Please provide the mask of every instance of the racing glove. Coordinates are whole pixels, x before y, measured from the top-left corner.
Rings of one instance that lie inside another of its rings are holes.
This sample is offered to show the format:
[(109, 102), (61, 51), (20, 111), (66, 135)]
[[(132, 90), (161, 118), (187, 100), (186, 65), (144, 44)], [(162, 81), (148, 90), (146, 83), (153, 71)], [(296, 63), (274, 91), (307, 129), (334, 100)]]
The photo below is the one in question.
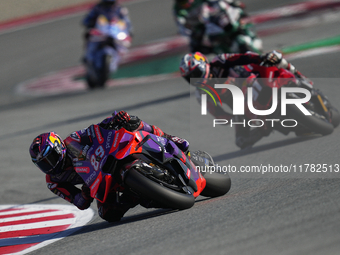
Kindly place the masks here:
[(280, 64), (282, 60), (282, 53), (280, 53), (274, 50), (274, 51), (268, 53), (263, 56), (262, 57), (264, 64), (270, 66), (274, 66)]
[(297, 77), (301, 78), (304, 76), (301, 74), (302, 73), (298, 71), (295, 66), (290, 63), (285, 59), (283, 58), (279, 65), (276, 67), (286, 69), (297, 76)]
[(112, 121), (115, 125), (122, 126), (126, 123), (128, 123), (129, 122), (131, 118), (129, 114), (128, 113), (124, 111), (121, 111), (119, 112), (114, 116)]
[(123, 127), (127, 130), (131, 132), (136, 131), (142, 128), (143, 127), (143, 123), (142, 122), (138, 117), (139, 116), (130, 116), (130, 120), (127, 122), (123, 124)]
[(115, 115), (113, 119), (113, 124), (124, 128), (129, 131), (132, 132), (137, 130), (140, 129), (142, 122), (137, 116), (130, 116), (127, 112), (123, 111), (121, 111)]
[(90, 206), (93, 201), (93, 199), (90, 194), (90, 188), (84, 184), (83, 183), (82, 190), (82, 191), (75, 195), (75, 196), (72, 203), (76, 206), (81, 210), (84, 210), (90, 207)]

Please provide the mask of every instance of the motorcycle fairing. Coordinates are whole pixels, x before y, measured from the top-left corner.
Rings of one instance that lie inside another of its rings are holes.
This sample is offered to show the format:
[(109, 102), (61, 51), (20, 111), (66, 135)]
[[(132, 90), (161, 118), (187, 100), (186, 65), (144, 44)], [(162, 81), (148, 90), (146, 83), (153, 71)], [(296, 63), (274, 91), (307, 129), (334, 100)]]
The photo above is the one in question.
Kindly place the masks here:
[(202, 176), (196, 169), (188, 157), (171, 141), (167, 139), (144, 131), (130, 132), (123, 128), (117, 130), (106, 130), (97, 125), (91, 125), (88, 129), (87, 133), (92, 139), (92, 144), (91, 148), (87, 150), (86, 158), (79, 167), (75, 167), (76, 172), (81, 176), (84, 181), (90, 188), (91, 192), (91, 196), (95, 198), (101, 202), (105, 201), (114, 184), (112, 174), (101, 171), (109, 156), (113, 156), (115, 159), (120, 160), (124, 159), (131, 155), (142, 154), (153, 160), (157, 160), (160, 164), (164, 165), (175, 160), (182, 169), (185, 177), (188, 180), (193, 179), (197, 186), (197, 190), (194, 195), (196, 198), (205, 187), (205, 180)]
[[(255, 109), (262, 110), (269, 109), (272, 104), (272, 89), (275, 88), (279, 89), (284, 86), (289, 84), (291, 82), (296, 83), (296, 77), (292, 73), (285, 69), (274, 66), (269, 67), (255, 64), (250, 64), (242, 67), (248, 72), (252, 74), (247, 78), (247, 85), (242, 87), (243, 94), (246, 95), (247, 93), (247, 86), (251, 85), (255, 91), (255, 94), (259, 94), (255, 101), (253, 98), (253, 105)], [(246, 115), (250, 118), (256, 118), (257, 116), (250, 112), (246, 104), (245, 103)]]

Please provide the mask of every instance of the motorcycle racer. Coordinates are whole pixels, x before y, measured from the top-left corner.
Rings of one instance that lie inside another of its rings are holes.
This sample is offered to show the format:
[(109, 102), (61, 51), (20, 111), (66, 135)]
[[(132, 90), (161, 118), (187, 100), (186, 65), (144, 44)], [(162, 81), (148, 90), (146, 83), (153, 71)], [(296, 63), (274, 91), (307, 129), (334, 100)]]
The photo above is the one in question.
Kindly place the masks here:
[[(64, 140), (54, 132), (42, 133), (35, 138), (30, 146), (29, 151), (32, 161), (40, 170), (46, 174), (46, 179), (47, 187), (55, 194), (78, 207), (81, 210), (89, 208), (93, 200), (90, 194), (90, 189), (81, 177), (77, 173), (74, 168), (78, 160), (81, 160), (89, 149), (91, 142), (88, 133), (88, 129), (83, 129), (72, 133)], [(108, 129), (114, 129), (117, 127), (123, 127), (129, 131), (133, 131), (142, 130), (172, 140), (184, 153), (188, 152), (189, 144), (186, 140), (164, 133), (161, 129), (156, 126), (147, 124), (136, 116), (131, 116), (123, 110), (118, 113), (105, 119), (98, 124), (101, 128)], [(150, 201), (142, 201), (127, 191), (125, 191), (120, 195), (118, 203), (116, 197), (108, 197), (105, 203), (97, 202), (99, 216), (105, 220), (111, 222), (120, 220), (129, 209), (139, 204), (147, 208), (154, 207)], [(114, 189), (117, 191), (124, 189), (116, 182)], [(82, 185), (81, 189), (77, 188), (76, 185)]]
[(91, 40), (91, 30), (95, 28), (99, 17), (105, 17), (107, 21), (120, 20), (126, 25), (126, 28), (129, 39), (124, 47), (119, 44), (117, 44), (115, 39), (110, 36), (106, 35), (107, 37), (105, 39), (106, 45), (110, 46), (110, 52), (114, 57), (111, 58), (110, 69), (111, 72), (115, 72), (117, 70), (120, 60), (120, 53), (125, 51), (131, 44), (131, 39), (133, 31), (130, 19), (128, 13), (128, 9), (117, 4), (117, 0), (102, 0), (97, 4), (95, 5), (85, 17), (82, 22), (82, 24), (85, 28), (84, 38), (85, 42), (84, 46), (85, 50), (85, 53), (82, 59), (83, 63), (86, 64), (96, 62), (95, 66), (101, 66), (96, 61), (93, 56), (99, 47), (100, 48), (103, 44), (103, 42), (96, 39)]
[[(233, 52), (245, 52), (249, 49), (256, 50), (262, 48), (261, 44), (262, 44), (261, 40), (256, 39), (256, 35), (249, 30), (247, 25), (243, 20), (247, 15), (244, 10), (245, 6), (242, 2), (233, 0), (176, 0), (173, 8), (175, 18), (178, 28), (180, 34), (190, 37), (190, 48), (191, 52), (199, 51), (206, 54), (212, 51), (218, 51), (218, 42), (223, 33), (223, 37), (228, 37), (231, 42), (230, 49)], [(203, 44), (205, 34), (206, 33), (213, 45), (209, 46)], [(257, 47), (252, 47), (252, 43), (249, 40), (256, 42)]]
[[(268, 53), (260, 55), (260, 54), (249, 52), (242, 54), (230, 54), (226, 53), (218, 55), (210, 63), (203, 54), (199, 52), (187, 54), (183, 57), (179, 68), (182, 76), (190, 84), (190, 78), (203, 78), (208, 83), (214, 83), (214, 79), (219, 78), (225, 78), (227, 83), (228, 79), (241, 78), (251, 78), (252, 73), (245, 70), (242, 66), (250, 64), (260, 65), (261, 63), (265, 66), (276, 66), (287, 70), (301, 77), (301, 74), (293, 65), (283, 58), (282, 54), (276, 51), (273, 51)], [(251, 130), (247, 126), (235, 125), (236, 129), (236, 145), (242, 149), (251, 146), (265, 136), (269, 135), (271, 129), (265, 126)], [(239, 116), (234, 116), (219, 106), (208, 100), (207, 105), (208, 110), (215, 118), (228, 120), (235, 118), (237, 122), (241, 121)], [(217, 89), (222, 102), (226, 103), (232, 110), (232, 95), (230, 91), (226, 89)], [(205, 93), (200, 88), (204, 84), (191, 84), (197, 87), (196, 96), (199, 102), (201, 102), (201, 93)], [(240, 86), (242, 84), (235, 84)]]
[(173, 9), (174, 14), (176, 22), (178, 27), (179, 33), (186, 36), (190, 36), (190, 46), (191, 52), (202, 51), (202, 42), (205, 29), (203, 18), (201, 15), (201, 6), (204, 2), (204, 0), (175, 0), (175, 3)]

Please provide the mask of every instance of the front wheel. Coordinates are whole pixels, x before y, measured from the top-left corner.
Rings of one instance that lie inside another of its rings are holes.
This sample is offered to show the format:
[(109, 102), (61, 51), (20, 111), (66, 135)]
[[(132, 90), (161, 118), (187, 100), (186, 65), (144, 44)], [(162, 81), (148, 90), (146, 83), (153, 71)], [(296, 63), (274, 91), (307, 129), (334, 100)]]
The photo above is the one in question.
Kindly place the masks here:
[(207, 172), (203, 174), (203, 175), (206, 180), (206, 186), (204, 190), (202, 191), (200, 195), (208, 197), (216, 197), (225, 195), (230, 189), (231, 187), (231, 180), (228, 174), (227, 173), (223, 174), (222, 174), (215, 172)]
[(99, 58), (100, 57), (100, 64), (92, 63), (88, 63), (86, 69), (87, 69), (86, 76), (86, 80), (87, 84), (90, 89), (98, 88), (102, 88), (104, 87), (106, 82), (109, 78), (110, 74), (110, 68), (111, 56), (107, 54), (103, 54), (103, 55), (97, 57)]
[(180, 209), (181, 210), (191, 208), (194, 204), (195, 200), (194, 196), (190, 192), (186, 193), (179, 192), (166, 187), (161, 184), (154, 181), (148, 178), (142, 174), (134, 168), (130, 168), (125, 174), (124, 182), (134, 191), (149, 199), (154, 201), (158, 204), (162, 205), (163, 208)]
[(104, 87), (107, 80), (109, 79), (110, 71), (111, 56), (107, 54), (104, 54), (102, 61), (101, 68), (97, 70), (98, 76), (98, 86), (100, 87)]
[(96, 83), (93, 79), (89, 73), (87, 73), (85, 78), (86, 80), (86, 82), (88, 86), (90, 89), (94, 89), (96, 87)]
[(312, 115), (304, 115), (296, 105), (288, 104), (286, 107), (287, 116), (290, 118), (295, 119), (299, 125), (300, 125), (312, 132), (323, 135), (327, 135), (332, 133), (334, 129), (333, 125), (322, 115), (319, 114), (313, 111), (309, 110)]
[(340, 114), (338, 110), (336, 108), (332, 107), (329, 110), (330, 112), (332, 124), (334, 127), (335, 129), (340, 123)]

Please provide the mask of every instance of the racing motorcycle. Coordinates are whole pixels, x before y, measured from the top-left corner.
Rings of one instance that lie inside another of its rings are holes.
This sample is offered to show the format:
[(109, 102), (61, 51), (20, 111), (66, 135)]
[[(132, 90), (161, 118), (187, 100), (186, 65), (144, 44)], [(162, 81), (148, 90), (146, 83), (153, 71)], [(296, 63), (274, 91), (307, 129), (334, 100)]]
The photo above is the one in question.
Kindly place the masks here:
[(252, 31), (253, 25), (250, 21), (244, 18), (243, 9), (229, 6), (223, 12), (207, 6), (205, 12), (208, 17), (206, 18), (205, 31), (203, 43), (206, 47), (210, 48), (211, 53), (219, 54), (224, 53), (243, 53), (250, 51), (258, 53), (262, 53), (262, 40), (257, 37), (256, 33)]
[[(165, 138), (143, 131), (130, 132), (123, 127), (110, 130), (104, 129), (97, 125), (92, 125), (86, 130), (91, 142), (86, 149), (79, 149), (78, 153), (83, 156), (83, 160), (78, 160), (75, 165), (75, 170), (90, 188), (91, 196), (102, 203), (113, 197), (118, 200), (120, 195), (125, 190), (133, 192), (138, 198), (156, 203), (160, 208), (187, 209), (193, 206), (196, 198), (200, 195), (211, 197), (222, 196), (229, 191), (231, 184), (228, 174), (224, 174), (208, 171), (198, 171), (196, 166), (205, 167), (214, 167), (214, 161), (208, 153), (200, 151), (186, 154), (179, 149), (174, 142)], [(72, 148), (80, 148), (76, 141)], [(109, 196), (112, 192), (114, 195)]]
[(104, 15), (100, 15), (97, 19), (95, 27), (87, 33), (87, 43), (85, 59), (84, 61), (86, 70), (86, 81), (89, 87), (89, 88), (104, 87), (111, 73), (117, 70), (120, 59), (120, 55), (127, 51), (127, 50), (131, 45), (131, 37), (129, 33), (128, 27), (125, 21), (114, 17), (112, 20), (108, 20)]
[[(313, 82), (306, 77), (299, 73), (294, 74), (285, 69), (274, 66), (269, 67), (262, 63), (261, 65), (252, 64), (245, 66), (236, 68), (237, 73), (242, 73), (242, 69), (253, 74), (247, 78), (247, 85), (242, 87), (243, 92), (246, 96), (248, 92), (248, 87), (251, 87), (253, 104), (254, 108), (259, 110), (270, 109), (273, 103), (273, 88), (280, 90), (285, 87), (294, 88), (303, 88), (310, 92), (311, 97), (309, 101), (302, 104), (310, 115), (305, 115), (296, 104), (286, 104), (286, 116), (282, 115), (281, 93), (277, 93), (277, 107), (275, 111), (268, 116), (256, 116), (247, 109), (245, 113), (246, 119), (272, 119), (273, 129), (278, 131), (286, 135), (290, 132), (294, 132), (298, 136), (304, 135), (312, 133), (324, 135), (331, 134), (335, 128), (340, 124), (340, 113), (331, 103), (327, 97), (319, 90), (315, 88)], [(286, 99), (298, 99), (305, 98), (306, 94), (297, 92), (290, 92), (287, 89)], [(296, 121), (296, 125), (281, 125), (284, 119)]]

